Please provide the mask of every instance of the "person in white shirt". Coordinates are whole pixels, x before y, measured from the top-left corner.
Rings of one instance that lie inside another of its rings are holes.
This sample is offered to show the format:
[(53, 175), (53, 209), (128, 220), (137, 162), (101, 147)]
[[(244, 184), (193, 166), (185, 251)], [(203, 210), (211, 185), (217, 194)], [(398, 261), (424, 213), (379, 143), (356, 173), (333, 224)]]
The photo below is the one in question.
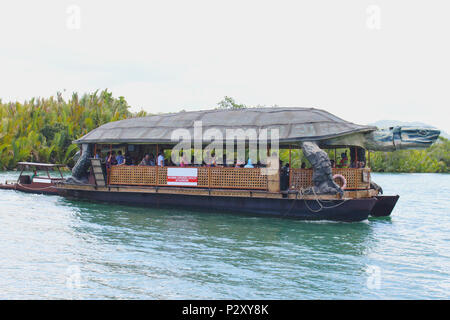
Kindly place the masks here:
[(162, 153), (163, 152), (160, 152), (157, 158), (157, 165), (161, 167), (164, 167), (164, 157)]

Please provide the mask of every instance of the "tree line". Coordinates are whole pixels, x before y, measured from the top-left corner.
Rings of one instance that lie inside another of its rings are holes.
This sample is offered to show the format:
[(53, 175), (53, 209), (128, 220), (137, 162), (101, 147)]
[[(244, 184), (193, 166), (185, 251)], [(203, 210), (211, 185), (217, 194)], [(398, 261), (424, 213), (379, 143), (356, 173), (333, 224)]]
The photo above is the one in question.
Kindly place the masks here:
[[(81, 137), (90, 131), (108, 122), (148, 115), (145, 111), (134, 113), (130, 112), (130, 107), (123, 97), (114, 98), (110, 92), (105, 90), (86, 94), (80, 97), (76, 92), (66, 101), (59, 92), (56, 97), (44, 98), (34, 98), (23, 103), (17, 102), (3, 103), (0, 99), (0, 170), (7, 170), (14, 169), (19, 161), (28, 161), (50, 163), (61, 163), (73, 165), (73, 157), (78, 150), (77, 146), (71, 142)], [(436, 144), (425, 150), (405, 150), (393, 152), (372, 152), (370, 165), (373, 171), (380, 172), (450, 172), (450, 141), (441, 136)], [(225, 97), (218, 105), (218, 109), (238, 109), (247, 108), (246, 105), (236, 103), (231, 97)], [(308, 163), (301, 150), (293, 150), (291, 154), (292, 167), (300, 167), (302, 162)], [(281, 150), (280, 155), (281, 161), (288, 161), (288, 150)], [(329, 150), (330, 159), (334, 159), (334, 150)]]
[(130, 107), (123, 97), (115, 98), (106, 90), (102, 90), (80, 96), (76, 93), (72, 94), (71, 98), (66, 101), (60, 93), (49, 98), (34, 98), (23, 103), (17, 102), (3, 103), (0, 99), (0, 170), (14, 169), (19, 161), (28, 161), (50, 163), (61, 163), (73, 165), (73, 157), (78, 150), (77, 145), (71, 143), (77, 139), (99, 126), (108, 122), (146, 115), (144, 111), (134, 114), (129, 111)]

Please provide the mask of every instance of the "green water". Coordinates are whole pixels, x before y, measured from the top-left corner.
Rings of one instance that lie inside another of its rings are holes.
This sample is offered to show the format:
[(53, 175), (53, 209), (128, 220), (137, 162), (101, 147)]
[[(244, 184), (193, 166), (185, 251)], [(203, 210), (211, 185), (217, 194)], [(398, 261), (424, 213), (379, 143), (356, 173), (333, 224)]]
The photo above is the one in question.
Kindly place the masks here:
[[(367, 299), (409, 299), (450, 298), (450, 221), (449, 210), (450, 176), (443, 174), (374, 174), (373, 179), (384, 188), (386, 194), (400, 194), (400, 199), (391, 217), (373, 219), (359, 223), (306, 222), (263, 217), (252, 217), (240, 215), (176, 210), (141, 208), (67, 200), (61, 197), (26, 194), (20, 192), (0, 190), (0, 298), (32, 298), (93, 299), (116, 298), (145, 299), (221, 299), (225, 298), (248, 299)], [(17, 172), (0, 173), (0, 181), (17, 177)]]

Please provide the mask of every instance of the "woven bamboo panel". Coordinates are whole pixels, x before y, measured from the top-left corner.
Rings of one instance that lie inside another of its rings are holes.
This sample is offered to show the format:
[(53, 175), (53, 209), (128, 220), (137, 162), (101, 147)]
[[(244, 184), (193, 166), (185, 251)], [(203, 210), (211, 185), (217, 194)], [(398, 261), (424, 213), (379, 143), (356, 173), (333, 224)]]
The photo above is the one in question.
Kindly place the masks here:
[[(365, 182), (363, 180), (363, 171), (365, 171), (370, 178), (370, 169), (341, 168), (333, 168), (332, 171), (333, 175), (338, 174), (342, 175), (346, 178), (347, 182), (346, 189), (369, 189), (370, 185), (370, 180)], [(312, 186), (312, 179), (313, 169), (292, 169), (291, 186), (297, 189), (300, 188), (307, 188)], [(336, 179), (336, 183), (341, 186), (343, 185), (340, 179)]]
[(158, 185), (167, 185), (167, 167), (158, 167)]
[(210, 170), (210, 188), (226, 188), (249, 189), (257, 189), (266, 190), (268, 185), (267, 179), (267, 175), (261, 175), (261, 169), (257, 168), (225, 168), (211, 167)]
[[(261, 170), (257, 168), (245, 168), (197, 167), (198, 180), (197, 187), (212, 188), (225, 188), (246, 189), (267, 190), (268, 185), (267, 176), (261, 174)], [(139, 166), (112, 166), (109, 175), (109, 180), (111, 185), (156, 185), (163, 186), (167, 185), (167, 167)]]
[(312, 185), (312, 180), (313, 170), (311, 169), (292, 169), (291, 184), (295, 189), (306, 188), (311, 187)]
[(109, 172), (109, 178), (110, 184), (115, 185), (156, 185), (156, 167), (146, 166), (112, 166)]
[(210, 168), (200, 167), (198, 169), (198, 187), (207, 187), (209, 186), (209, 182), (208, 175), (209, 177), (208, 169)]

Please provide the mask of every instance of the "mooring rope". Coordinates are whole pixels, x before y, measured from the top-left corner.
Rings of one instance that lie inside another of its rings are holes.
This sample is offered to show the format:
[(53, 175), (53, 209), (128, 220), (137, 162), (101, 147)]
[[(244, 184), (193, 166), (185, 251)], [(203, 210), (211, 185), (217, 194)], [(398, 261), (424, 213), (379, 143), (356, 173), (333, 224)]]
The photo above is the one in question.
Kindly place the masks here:
[(331, 202), (334, 200), (320, 200), (319, 195), (317, 195), (314, 189), (314, 187), (310, 188), (312, 191), (314, 195), (314, 199), (311, 199), (316, 201), (319, 206), (319, 209), (312, 209), (308, 204), (307, 199), (305, 199), (305, 195), (309, 195), (311, 194), (306, 194), (305, 190), (309, 190), (300, 187), (299, 189), (295, 189), (296, 198), (295, 198), (290, 207), (283, 216), (288, 215), (291, 211), (297, 199), (299, 194), (301, 195), (300, 199), (303, 199), (308, 210), (314, 213), (318, 213), (325, 209), (331, 209), (336, 208), (340, 206), (349, 200), (350, 199), (344, 199), (339, 203), (335, 205), (330, 206), (326, 206), (325, 207), (324, 202)]

